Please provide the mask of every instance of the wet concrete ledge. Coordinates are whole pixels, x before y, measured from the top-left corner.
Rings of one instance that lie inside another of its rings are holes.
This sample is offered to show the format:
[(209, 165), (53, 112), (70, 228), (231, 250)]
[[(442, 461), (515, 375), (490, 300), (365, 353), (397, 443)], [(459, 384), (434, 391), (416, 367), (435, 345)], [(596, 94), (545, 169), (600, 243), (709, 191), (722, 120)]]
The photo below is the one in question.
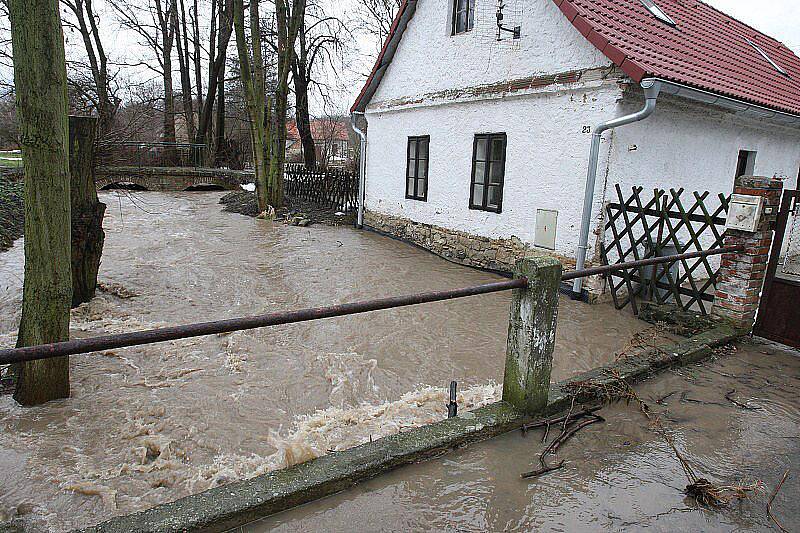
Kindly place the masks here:
[[(215, 488), (137, 513), (114, 518), (98, 525), (81, 530), (88, 533), (139, 532), (223, 531), (351, 487), (359, 482), (404, 465), (442, 454), (471, 442), (482, 440), (516, 429), (529, 420), (508, 404), (498, 402), (473, 411), (468, 415), (432, 424), (387, 437), (340, 452), (333, 453), (293, 467), (272, 472), (250, 479)], [(666, 368), (698, 362), (712, 354), (712, 349), (741, 337), (745, 332), (726, 325), (720, 325), (676, 344), (661, 347), (639, 356), (627, 358), (551, 385), (548, 406), (538, 417), (567, 409), (572, 401), (566, 386), (577, 381), (612, 384), (620, 377), (630, 382), (640, 381)]]

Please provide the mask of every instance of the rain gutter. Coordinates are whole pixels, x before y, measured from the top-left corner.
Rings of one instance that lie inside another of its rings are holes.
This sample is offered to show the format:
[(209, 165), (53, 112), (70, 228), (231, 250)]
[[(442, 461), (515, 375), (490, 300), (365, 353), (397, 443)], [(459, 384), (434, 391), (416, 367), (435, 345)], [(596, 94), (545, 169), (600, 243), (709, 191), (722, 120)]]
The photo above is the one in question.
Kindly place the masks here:
[[(790, 127), (800, 127), (800, 115), (793, 114), (709, 92), (682, 84), (657, 78), (647, 78), (642, 80), (640, 85), (645, 90), (645, 106), (638, 112), (601, 123), (594, 130), (590, 152), (579, 241), (576, 256), (576, 270), (584, 270), (588, 243), (588, 239), (598, 162), (601, 136), (604, 131), (645, 119), (654, 111), (659, 94), (668, 94), (720, 107), (757, 119), (766, 119)], [(577, 278), (573, 284), (573, 297), (580, 298), (582, 294), (582, 286), (583, 278)]]
[(356, 122), (356, 115), (360, 115), (366, 120), (364, 113), (355, 111), (351, 113), (351, 124), (353, 129), (360, 138), (359, 176), (358, 206), (356, 228), (363, 229), (364, 211), (365, 190), (366, 170), (366, 142), (367, 144), (366, 132), (359, 128)]
[[(645, 103), (642, 109), (634, 113), (602, 122), (595, 127), (592, 137), (587, 175), (585, 186), (583, 207), (578, 245), (576, 255), (576, 270), (584, 270), (586, 258), (592, 213), (601, 139), (603, 132), (621, 126), (644, 120), (655, 111), (656, 103), (662, 84), (660, 80), (650, 79), (643, 79), (640, 84), (645, 93)], [(573, 297), (580, 298), (582, 294), (583, 278), (576, 278), (573, 283)]]

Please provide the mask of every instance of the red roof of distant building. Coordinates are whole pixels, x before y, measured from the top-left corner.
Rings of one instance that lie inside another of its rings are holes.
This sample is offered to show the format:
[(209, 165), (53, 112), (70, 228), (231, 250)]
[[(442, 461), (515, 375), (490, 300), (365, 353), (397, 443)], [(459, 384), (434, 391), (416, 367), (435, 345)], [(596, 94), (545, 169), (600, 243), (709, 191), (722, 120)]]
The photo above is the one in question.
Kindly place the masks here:
[[(780, 42), (697, 0), (655, 0), (656, 4), (676, 23), (674, 27), (656, 18), (640, 0), (553, 0), (581, 34), (633, 79), (638, 82), (647, 77), (656, 77), (794, 114), (800, 114), (800, 58)], [(780, 74), (747, 40), (758, 46), (779, 66), (789, 75)]]
[[(727, 15), (697, 0), (653, 0), (675, 23), (674, 27), (656, 18), (640, 0), (552, 0), (582, 35), (636, 82), (648, 77), (654, 77), (800, 116), (800, 58), (778, 41)], [(417, 0), (403, 0), (391, 30), (366, 83), (351, 109), (363, 111), (375, 91), (391, 61), (400, 39), (415, 10)], [(756, 45), (789, 75), (782, 74), (749, 43)]]
[[(311, 121), (310, 126), (313, 140), (332, 140), (347, 141), (349, 138), (348, 125), (346, 121), (342, 120), (331, 121), (331, 120), (318, 119)], [(296, 123), (295, 121), (288, 121), (286, 126), (287, 128), (287, 139), (296, 140), (300, 138)]]

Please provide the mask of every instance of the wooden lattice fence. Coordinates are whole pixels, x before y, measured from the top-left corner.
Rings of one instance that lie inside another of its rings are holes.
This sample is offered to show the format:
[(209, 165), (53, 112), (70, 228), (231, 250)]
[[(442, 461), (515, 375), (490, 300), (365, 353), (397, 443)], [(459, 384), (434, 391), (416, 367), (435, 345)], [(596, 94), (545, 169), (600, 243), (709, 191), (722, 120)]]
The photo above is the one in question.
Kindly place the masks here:
[[(604, 238), (600, 251), (603, 264), (611, 264), (696, 251), (711, 250), (721, 247), (728, 207), (729, 197), (723, 194), (713, 195), (707, 191), (684, 194), (684, 189), (654, 190), (645, 194), (643, 187), (633, 187), (630, 196), (624, 197), (621, 188), (616, 185), (617, 200), (605, 204), (606, 218)], [(710, 311), (710, 304), (713, 300), (718, 262), (716, 258), (702, 257), (693, 259), (683, 259), (669, 264), (621, 270), (608, 274), (606, 278), (615, 306), (620, 309), (630, 304), (634, 313), (638, 314), (637, 300), (676, 304), (686, 310), (694, 310), (706, 314)]]
[(337, 168), (320, 169), (310, 170), (301, 165), (287, 165), (285, 171), (285, 191), (290, 197), (307, 201), (339, 211), (347, 212), (357, 208), (358, 200), (358, 174), (348, 170)]

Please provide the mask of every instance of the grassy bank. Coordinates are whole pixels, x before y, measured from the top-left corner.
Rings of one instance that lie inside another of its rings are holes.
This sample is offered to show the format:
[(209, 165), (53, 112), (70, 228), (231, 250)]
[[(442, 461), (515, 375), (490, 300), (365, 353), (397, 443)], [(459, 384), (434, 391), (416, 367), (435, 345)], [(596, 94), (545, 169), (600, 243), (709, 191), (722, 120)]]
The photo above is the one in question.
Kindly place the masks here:
[(10, 176), (0, 172), (0, 251), (4, 251), (11, 247), (13, 241), (22, 236), (24, 227), (23, 196), (23, 181), (14, 176)]

